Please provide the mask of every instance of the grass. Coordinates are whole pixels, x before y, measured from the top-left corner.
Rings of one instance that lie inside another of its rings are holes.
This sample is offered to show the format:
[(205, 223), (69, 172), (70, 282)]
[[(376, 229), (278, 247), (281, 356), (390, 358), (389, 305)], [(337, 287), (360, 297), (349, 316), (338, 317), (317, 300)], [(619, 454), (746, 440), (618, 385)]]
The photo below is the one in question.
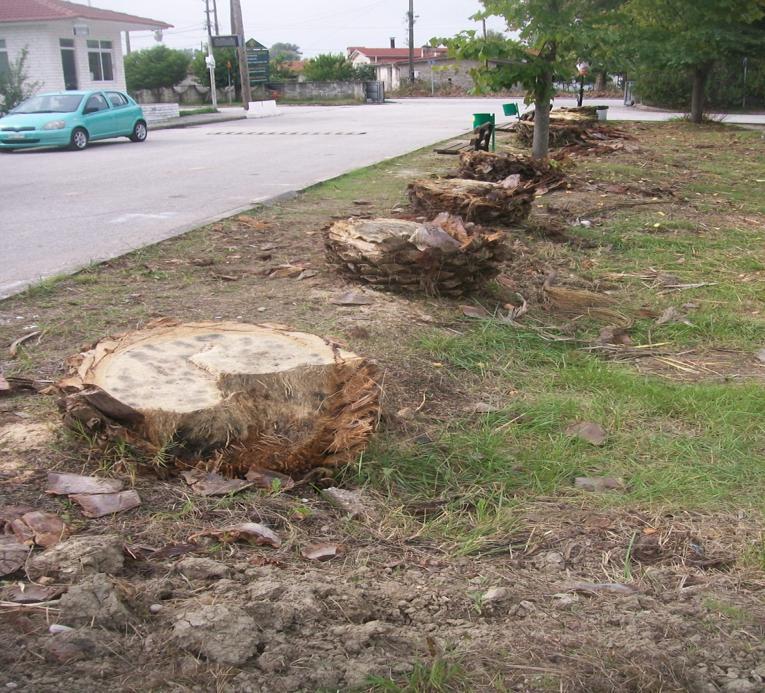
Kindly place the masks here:
[(180, 110), (180, 117), (208, 114), (216, 113), (219, 111), (215, 108), (211, 107), (200, 107), (200, 108)]
[[(633, 363), (620, 364), (583, 349), (601, 325), (534, 311), (518, 325), (456, 319), (455, 307), (448, 302), (413, 299), (412, 304), (437, 316), (436, 326), (412, 326), (406, 319), (383, 323), (372, 341), (361, 345), (398, 376), (417, 372), (417, 398), (433, 378), (447, 381), (461, 399), (500, 401), (500, 411), (476, 417), (453, 409), (439, 418), (422, 417), (415, 427), (428, 429), (426, 440), (391, 427), (380, 434), (360, 465), (346, 471), (346, 478), (366, 485), (388, 498), (392, 521), (413, 522), (411, 508), (437, 500), (440, 507), (423, 521), (422, 535), (461, 555), (490, 551), (497, 541), (522, 531), (526, 509), (542, 496), (595, 507), (632, 510), (720, 512), (736, 508), (761, 515), (765, 509), (763, 498), (765, 406), (760, 380), (690, 377), (685, 383), (639, 372)], [(593, 228), (576, 227), (569, 234), (591, 247), (530, 245), (530, 252), (617, 296), (620, 310), (634, 317), (631, 334), (635, 344), (666, 344), (673, 353), (721, 351), (743, 359), (765, 345), (763, 278), (765, 263), (765, 184), (765, 161), (747, 154), (759, 147), (760, 135), (716, 125), (697, 128), (684, 123), (639, 126), (644, 152), (639, 164), (628, 154), (580, 159), (573, 175), (579, 180), (658, 186), (672, 194), (667, 204), (614, 210), (599, 216)], [(294, 284), (251, 280), (221, 283), (188, 260), (205, 256), (217, 267), (256, 260), (238, 259), (259, 239), (223, 225), (210, 226), (70, 277), (47, 280), (6, 303), (9, 314), (37, 314), (46, 339), (13, 365), (20, 373), (56, 367), (77, 344), (160, 315), (261, 320), (254, 307), (268, 306), (267, 318), (326, 334), (344, 333), (343, 315), (294, 290)], [(357, 213), (353, 200), (367, 199), (378, 214), (405, 203), (405, 185), (415, 173), (453, 164), (422, 150), (314, 186), (295, 199), (252, 210), (254, 219), (302, 234), (280, 261), (307, 256), (320, 245), (315, 234), (327, 217)], [(625, 480), (625, 491), (585, 496), (572, 488), (576, 476), (613, 476)], [(597, 421), (609, 432), (606, 444), (600, 448), (566, 435), (567, 426), (578, 421)], [(675, 275), (679, 282), (705, 286), (666, 293), (642, 275), (649, 270)], [(688, 324), (655, 325), (655, 319), (666, 307), (687, 305)], [(614, 203), (592, 193), (580, 202), (583, 210)], [(551, 341), (540, 336), (541, 325), (571, 341)], [(752, 548), (747, 561), (762, 566), (762, 552)], [(479, 298), (489, 306), (498, 296), (496, 289)], [(163, 454), (153, 464), (167, 464)]]

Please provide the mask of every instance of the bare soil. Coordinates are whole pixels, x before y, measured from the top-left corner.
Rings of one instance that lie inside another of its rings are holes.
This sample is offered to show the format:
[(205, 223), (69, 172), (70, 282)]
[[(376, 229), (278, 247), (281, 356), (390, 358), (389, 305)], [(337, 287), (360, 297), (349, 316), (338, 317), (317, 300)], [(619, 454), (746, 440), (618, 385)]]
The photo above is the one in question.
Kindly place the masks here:
[[(513, 532), (465, 556), (425, 532), (425, 520), (442, 513), (442, 498), (409, 506), (392, 491), (371, 487), (360, 490), (366, 511), (353, 519), (325, 500), (320, 488), (332, 484), (354, 489), (353, 468), (334, 479), (313, 478), (289, 491), (250, 490), (220, 499), (196, 496), (182, 479), (150, 469), (125, 451), (105, 450), (61, 428), (54, 397), (24, 393), (0, 400), (0, 508), (19, 504), (59, 514), (72, 527), (75, 550), (78, 538), (99, 536), (122, 553), (122, 566), (73, 553), (66, 560), (70, 571), (34, 581), (68, 588), (66, 596), (35, 606), (9, 601), (14, 584), (30, 584), (37, 548), (24, 570), (0, 582), (0, 686), (18, 691), (225, 691), (230, 692), (395, 690), (636, 691), (756, 692), (765, 690), (765, 576), (759, 563), (740, 559), (762, 535), (762, 518), (755, 512), (670, 512), (627, 507), (604, 510), (582, 494), (529, 498)], [(28, 342), (18, 358), (0, 360), (4, 372), (52, 381), (64, 375), (66, 358), (104, 335), (138, 327), (155, 317), (278, 323), (328, 336), (378, 360), (385, 371), (382, 432), (417, 445), (438, 444), (441, 421), (463, 415), (478, 402), (507, 399), (507, 385), (444, 367), (415, 346), (419, 338), (434, 331), (449, 335), (466, 329), (460, 303), (479, 303), (491, 313), (521, 295), (530, 301), (534, 323), (574, 340), (582, 334), (545, 299), (544, 281), (554, 272), (560, 284), (581, 290), (620, 291), (621, 284), (595, 271), (613, 250), (576, 231), (577, 219), (608, 218), (606, 207), (645, 203), (652, 153), (645, 151), (639, 172), (618, 179), (626, 188), (606, 188), (615, 180), (599, 172), (577, 173), (572, 187), (542, 197), (527, 227), (510, 231), (513, 255), (505, 271), (511, 283), (491, 287), (473, 300), (404, 297), (349, 284), (325, 263), (320, 229), (334, 219), (362, 215), (414, 216), (402, 196), (408, 180), (454, 163), (425, 152), (373, 169), (357, 182), (332, 183), (287, 202), (211, 226), (0, 303), (0, 343), (8, 344), (28, 330), (43, 329), (41, 339)], [(121, 477), (141, 495), (141, 508), (100, 519), (86, 519), (69, 500), (44, 494), (48, 470)], [(669, 353), (631, 360), (635, 367), (659, 377), (689, 379), (762, 378), (763, 366), (749, 354), (735, 350)], [(193, 537), (202, 531), (246, 521), (266, 524), (282, 537), (280, 548)], [(671, 215), (674, 209), (707, 221), (706, 213), (664, 186), (648, 193)], [(300, 552), (316, 542), (338, 545), (340, 555), (326, 562), (308, 561)], [(351, 289), (371, 298), (371, 305), (339, 306), (330, 301)], [(743, 225), (764, 223), (765, 214), (723, 207)], [(284, 264), (314, 270), (303, 278), (279, 276)], [(625, 290), (619, 307), (635, 317), (640, 309)], [(633, 166), (635, 154), (604, 155), (611, 163)], [(647, 137), (647, 126), (628, 126), (638, 137)], [(431, 677), (414, 679), (420, 665)], [(51, 633), (55, 623), (72, 629)], [(370, 181), (382, 181), (373, 196)]]

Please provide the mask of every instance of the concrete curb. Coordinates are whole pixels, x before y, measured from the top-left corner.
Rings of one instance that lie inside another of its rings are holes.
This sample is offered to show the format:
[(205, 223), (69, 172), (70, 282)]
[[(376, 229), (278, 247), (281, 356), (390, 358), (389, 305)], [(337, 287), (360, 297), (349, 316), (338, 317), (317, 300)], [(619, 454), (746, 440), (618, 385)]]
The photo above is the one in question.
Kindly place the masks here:
[(243, 112), (241, 115), (227, 114), (202, 114), (194, 116), (187, 116), (175, 119), (148, 124), (149, 131), (153, 131), (169, 129), (179, 129), (202, 125), (220, 123), (240, 120), (244, 120), (248, 117)]

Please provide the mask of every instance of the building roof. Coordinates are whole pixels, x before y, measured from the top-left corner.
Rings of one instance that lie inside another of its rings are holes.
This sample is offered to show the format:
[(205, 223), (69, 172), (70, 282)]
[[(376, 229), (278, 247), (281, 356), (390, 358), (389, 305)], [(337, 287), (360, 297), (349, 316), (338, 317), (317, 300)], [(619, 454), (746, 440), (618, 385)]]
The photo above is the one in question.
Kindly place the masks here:
[[(352, 57), (354, 53), (359, 53), (367, 57), (374, 62), (380, 63), (381, 62), (388, 63), (406, 59), (408, 60), (409, 54), (409, 48), (378, 48), (356, 47), (348, 47), (348, 54)], [(436, 57), (441, 57), (447, 55), (448, 49), (444, 48), (420, 47), (414, 49), (414, 56), (416, 59)]]
[(104, 10), (89, 6), (60, 0), (0, 0), (0, 23), (27, 22), (39, 21), (82, 20), (106, 21), (129, 25), (137, 29), (143, 27), (147, 29), (163, 29), (172, 28), (170, 24), (157, 20), (108, 10)]

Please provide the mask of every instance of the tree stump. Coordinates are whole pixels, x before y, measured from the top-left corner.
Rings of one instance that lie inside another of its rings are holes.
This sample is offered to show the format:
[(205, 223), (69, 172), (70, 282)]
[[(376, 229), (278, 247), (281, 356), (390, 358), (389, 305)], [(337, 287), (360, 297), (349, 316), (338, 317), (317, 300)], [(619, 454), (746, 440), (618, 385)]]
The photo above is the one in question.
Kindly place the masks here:
[(530, 157), (504, 153), (494, 153), (483, 151), (465, 151), (459, 156), (460, 163), (457, 178), (493, 182), (502, 182), (511, 176), (518, 175), (522, 181), (531, 181), (537, 184), (544, 183), (548, 189), (552, 189), (553, 185), (562, 183), (565, 177), (559, 168), (555, 168), (548, 163), (534, 160)]
[(454, 178), (452, 179), (421, 179), (413, 181), (408, 187), (409, 198), (416, 209), (434, 215), (445, 212), (460, 216), (467, 221), (484, 224), (497, 224), (511, 226), (523, 221), (529, 216), (536, 186), (530, 182), (518, 181), (517, 185), (505, 186), (499, 183)]
[(397, 219), (351, 219), (333, 224), (325, 233), (325, 245), (329, 261), (335, 264), (346, 277), (385, 289), (456, 296), (467, 294), (498, 274), (507, 252), (504, 233), (485, 229), (470, 223), (464, 224), (461, 218), (442, 213), (431, 222), (425, 224)]
[(352, 460), (366, 445), (377, 423), (380, 395), (375, 366), (367, 360), (317, 336), (288, 330), (282, 326), (220, 322), (180, 323), (163, 319), (143, 329), (99, 341), (92, 349), (71, 359), (74, 375), (58, 384), (68, 394), (61, 402), (65, 424), (108, 439), (125, 441), (149, 454), (158, 462), (185, 467), (203, 460), (212, 463), (215, 468), (231, 474), (244, 474), (251, 466), (297, 474), (315, 467), (331, 467)]

